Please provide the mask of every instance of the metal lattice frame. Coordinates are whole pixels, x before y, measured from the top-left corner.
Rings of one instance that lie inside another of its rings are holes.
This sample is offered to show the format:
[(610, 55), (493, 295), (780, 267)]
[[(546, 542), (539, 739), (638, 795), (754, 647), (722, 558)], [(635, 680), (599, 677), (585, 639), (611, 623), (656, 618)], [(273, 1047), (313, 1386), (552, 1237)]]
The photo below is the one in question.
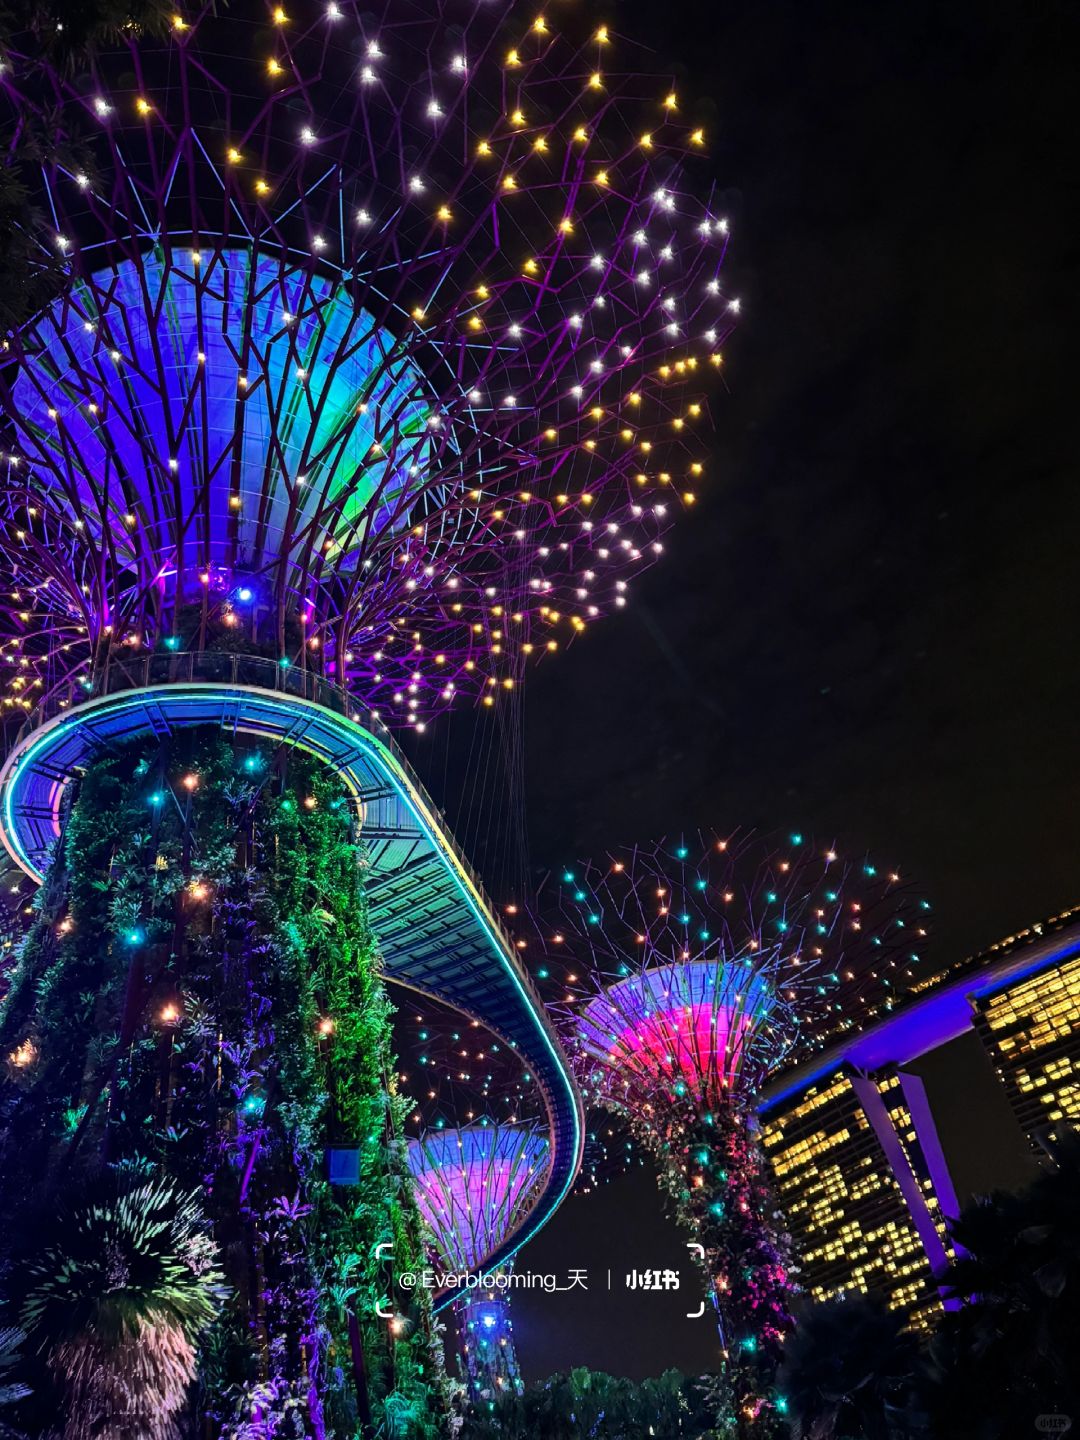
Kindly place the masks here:
[(686, 164), (702, 139), (668, 85), (634, 68), (642, 59), (623, 38), (600, 31), (582, 44), (506, 4), (384, 2), (381, 14), (347, 3), (273, 12), (263, 24), (204, 10), (182, 18), (166, 40), (140, 39), (78, 78), (27, 72), (12, 56), (8, 96), (85, 147), (86, 170), (46, 165), (37, 197), (50, 222), (40, 244), (62, 253), (70, 280), (52, 306), (8, 340), (18, 366), (0, 376), (0, 400), (17, 436), (0, 494), (8, 660), (16, 667), (7, 703), (25, 707), (74, 675), (93, 675), (119, 646), (152, 646), (182, 631), (184, 647), (201, 644), (219, 621), (253, 627), (272, 650), (359, 692), (387, 723), (411, 723), (469, 693), (493, 701), (531, 653), (544, 654), (624, 598), (627, 577), (653, 557), (678, 500), (696, 490), (702, 463), (692, 437), (737, 306), (719, 280), (727, 221), (687, 191)]
[(918, 985), (928, 906), (893, 872), (865, 860), (849, 861), (805, 836), (702, 835), (681, 841), (611, 853), (604, 864), (569, 868), (556, 879), (521, 941), (541, 988), (561, 1023), (583, 1083), (594, 1100), (636, 1114), (663, 1107), (674, 1092), (699, 1109), (719, 1108), (735, 1092), (752, 1101), (766, 1079), (794, 1060), (872, 1022)]
[(426, 1132), (422, 1137), (408, 1141), (408, 1153), (418, 1205), (433, 1237), (440, 1259), (448, 1271), (459, 1273), (472, 1272), (521, 1227), (542, 1192), (542, 1177), (551, 1160), (548, 1137), (536, 1126), (492, 1122)]

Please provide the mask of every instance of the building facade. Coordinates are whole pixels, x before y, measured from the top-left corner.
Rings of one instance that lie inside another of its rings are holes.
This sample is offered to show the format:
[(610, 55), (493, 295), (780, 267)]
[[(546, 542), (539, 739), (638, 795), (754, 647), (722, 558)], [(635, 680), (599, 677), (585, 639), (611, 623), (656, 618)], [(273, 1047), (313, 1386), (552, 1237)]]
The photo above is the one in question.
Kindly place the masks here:
[(803, 1287), (814, 1300), (823, 1300), (847, 1291), (880, 1291), (892, 1307), (906, 1311), (915, 1326), (927, 1326), (942, 1307), (936, 1277), (952, 1257), (944, 1216), (955, 1211), (955, 1198), (920, 1078), (893, 1068), (869, 1076), (843, 1065), (829, 1075), (765, 1108), (760, 1116), (762, 1142), (773, 1173), (778, 1199), (793, 1235)]
[(1060, 962), (1053, 960), (1043, 969), (994, 987), (972, 997), (975, 1028), (1002, 1083), (1020, 1125), (1034, 1145), (1052, 1144), (1066, 1127), (1080, 1127), (1080, 956)]
[(766, 1090), (759, 1111), (761, 1137), (791, 1234), (805, 1290), (815, 1301), (852, 1291), (880, 1291), (919, 1328), (931, 1324), (944, 1305), (937, 1280), (953, 1256), (947, 1221), (959, 1212), (958, 1198), (921, 1079), (909, 1067), (919, 1058), (975, 1028), (1003, 1085), (1019, 1123), (1033, 1145), (1051, 1149), (1067, 1126), (1080, 1127), (1080, 912), (1072, 910), (1004, 939), (984, 952), (943, 968), (896, 1008), (886, 1020), (848, 1038), (777, 1077)]

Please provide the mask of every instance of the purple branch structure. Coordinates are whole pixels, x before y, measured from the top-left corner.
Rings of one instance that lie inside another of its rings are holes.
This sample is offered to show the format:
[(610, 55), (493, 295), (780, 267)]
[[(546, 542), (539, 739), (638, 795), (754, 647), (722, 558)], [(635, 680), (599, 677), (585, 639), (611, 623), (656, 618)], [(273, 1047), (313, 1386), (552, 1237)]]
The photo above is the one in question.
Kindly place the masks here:
[(703, 1247), (703, 1264), (717, 1311), (728, 1394), (725, 1421), (741, 1434), (761, 1436), (783, 1425), (784, 1402), (772, 1383), (791, 1321), (788, 1245), (766, 1175), (753, 1112), (769, 1075), (883, 1015), (918, 982), (927, 908), (894, 873), (866, 860), (853, 862), (797, 833), (779, 839), (712, 835), (612, 853), (603, 864), (567, 868), (542, 894), (521, 943), (543, 992), (557, 1015), (588, 1103), (622, 1116), (651, 1155), (678, 1217)]
[[(548, 1140), (537, 1126), (483, 1122), (464, 1127), (428, 1131), (419, 1139), (410, 1139), (408, 1152), (418, 1206), (429, 1229), (444, 1276), (460, 1276), (477, 1271), (486, 1257), (496, 1251), (504, 1237), (518, 1228), (536, 1200), (540, 1178), (548, 1160)], [(522, 1385), (514, 1347), (508, 1297), (513, 1284), (513, 1268), (506, 1264), (483, 1276), (475, 1287), (465, 1290), (456, 1307), (469, 1399), (484, 1403), (505, 1392), (520, 1393)]]
[(113, 659), (147, 649), (247, 645), (351, 690), (385, 724), (415, 726), (467, 696), (490, 703), (518, 682), (526, 656), (549, 654), (627, 596), (628, 580), (657, 554), (674, 511), (694, 501), (704, 463), (705, 396), (738, 307), (720, 273), (729, 231), (723, 213), (692, 195), (686, 173), (704, 139), (669, 84), (637, 71), (633, 46), (605, 33), (576, 36), (505, 3), (346, 4), (243, 14), (196, 8), (159, 39), (142, 34), (74, 76), (11, 57), (2, 78), (8, 104), (55, 132), (57, 145), (33, 182), (42, 264), (61, 258), (65, 281), (53, 302), (7, 337), (0, 398), (12, 439), (3, 456), (4, 659), (12, 676), (4, 704), (26, 710), (84, 699)]

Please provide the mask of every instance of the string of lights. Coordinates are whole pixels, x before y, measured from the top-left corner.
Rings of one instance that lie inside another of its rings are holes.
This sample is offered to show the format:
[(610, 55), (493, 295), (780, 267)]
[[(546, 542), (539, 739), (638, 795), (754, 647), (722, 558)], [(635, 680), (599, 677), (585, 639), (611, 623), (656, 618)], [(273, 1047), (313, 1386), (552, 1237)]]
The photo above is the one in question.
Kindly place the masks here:
[(653, 1161), (677, 1216), (703, 1247), (702, 1258), (718, 1315), (728, 1406), (726, 1421), (748, 1436), (769, 1434), (782, 1424), (784, 1401), (772, 1384), (791, 1322), (789, 1246), (771, 1192), (754, 1119), (755, 1100), (766, 1077), (891, 1007), (917, 980), (928, 907), (897, 874), (866, 859), (853, 863), (798, 832), (778, 839), (738, 833), (726, 836), (712, 834), (611, 853), (603, 864), (569, 867), (551, 880), (531, 910), (507, 906), (519, 947), (564, 1030), (587, 1100), (622, 1117)]
[[(476, 1269), (527, 1217), (548, 1150), (548, 1139), (538, 1125), (500, 1123), (484, 1118), (472, 1125), (431, 1131), (409, 1141), (409, 1160), (418, 1206), (433, 1238), (438, 1259), (446, 1271), (459, 1275)], [(465, 1377), (471, 1400), (491, 1402), (501, 1393), (521, 1393), (522, 1384), (514, 1346), (508, 1299), (513, 1268), (508, 1263), (485, 1277), (482, 1285), (465, 1292), (456, 1307)]]
[(491, 704), (518, 681), (526, 657), (547, 655), (627, 597), (629, 578), (656, 555), (676, 509), (694, 503), (703, 471), (708, 379), (716, 374), (739, 304), (720, 274), (729, 236), (725, 216), (693, 196), (688, 170), (706, 141), (674, 89), (637, 69), (638, 51), (607, 27), (581, 38), (553, 15), (520, 19), (508, 5), (384, 3), (380, 12), (350, 4), (272, 10), (262, 24), (200, 7), (176, 18), (167, 37), (138, 36), (76, 78), (9, 58), (4, 89), (14, 104), (82, 147), (84, 169), (53, 161), (40, 171), (41, 256), (60, 257), (66, 278), (58, 299), (8, 337), (0, 400), (13, 432), (0, 490), (0, 566), (6, 574), (1, 655), (10, 675), (3, 703), (17, 710), (81, 699), (111, 659), (150, 649), (250, 645), (354, 689), (385, 723), (416, 726), (463, 695)]

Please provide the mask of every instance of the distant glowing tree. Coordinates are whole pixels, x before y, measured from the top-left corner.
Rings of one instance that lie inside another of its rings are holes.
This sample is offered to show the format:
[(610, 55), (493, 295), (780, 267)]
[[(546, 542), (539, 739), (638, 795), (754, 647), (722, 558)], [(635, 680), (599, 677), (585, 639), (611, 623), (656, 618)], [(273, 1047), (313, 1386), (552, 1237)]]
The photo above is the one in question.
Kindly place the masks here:
[(755, 1103), (765, 1079), (801, 1051), (810, 1050), (886, 1011), (917, 972), (926, 903), (914, 900), (896, 873), (849, 861), (797, 834), (782, 839), (710, 836), (611, 854), (605, 864), (568, 868), (538, 907), (534, 934), (523, 936), (534, 970), (561, 1017), (585, 1091), (592, 1102), (626, 1117), (640, 1143), (651, 1152), (678, 1218), (703, 1249), (703, 1262), (717, 1311), (723, 1354), (724, 1419), (741, 1434), (759, 1436), (779, 1428), (786, 1404), (773, 1383), (791, 1321), (788, 1246), (756, 1135)]
[[(518, 1230), (526, 1219), (546, 1161), (549, 1140), (539, 1127), (490, 1123), (432, 1131), (409, 1141), (409, 1163), (414, 1179), (418, 1207), (433, 1236), (439, 1259), (446, 1272), (458, 1275), (476, 1270), (506, 1237)], [(469, 1397), (474, 1402), (490, 1400), (502, 1392), (520, 1392), (522, 1385), (514, 1347), (508, 1295), (513, 1269), (508, 1262), (483, 1279), (484, 1285), (466, 1290), (456, 1307)]]

